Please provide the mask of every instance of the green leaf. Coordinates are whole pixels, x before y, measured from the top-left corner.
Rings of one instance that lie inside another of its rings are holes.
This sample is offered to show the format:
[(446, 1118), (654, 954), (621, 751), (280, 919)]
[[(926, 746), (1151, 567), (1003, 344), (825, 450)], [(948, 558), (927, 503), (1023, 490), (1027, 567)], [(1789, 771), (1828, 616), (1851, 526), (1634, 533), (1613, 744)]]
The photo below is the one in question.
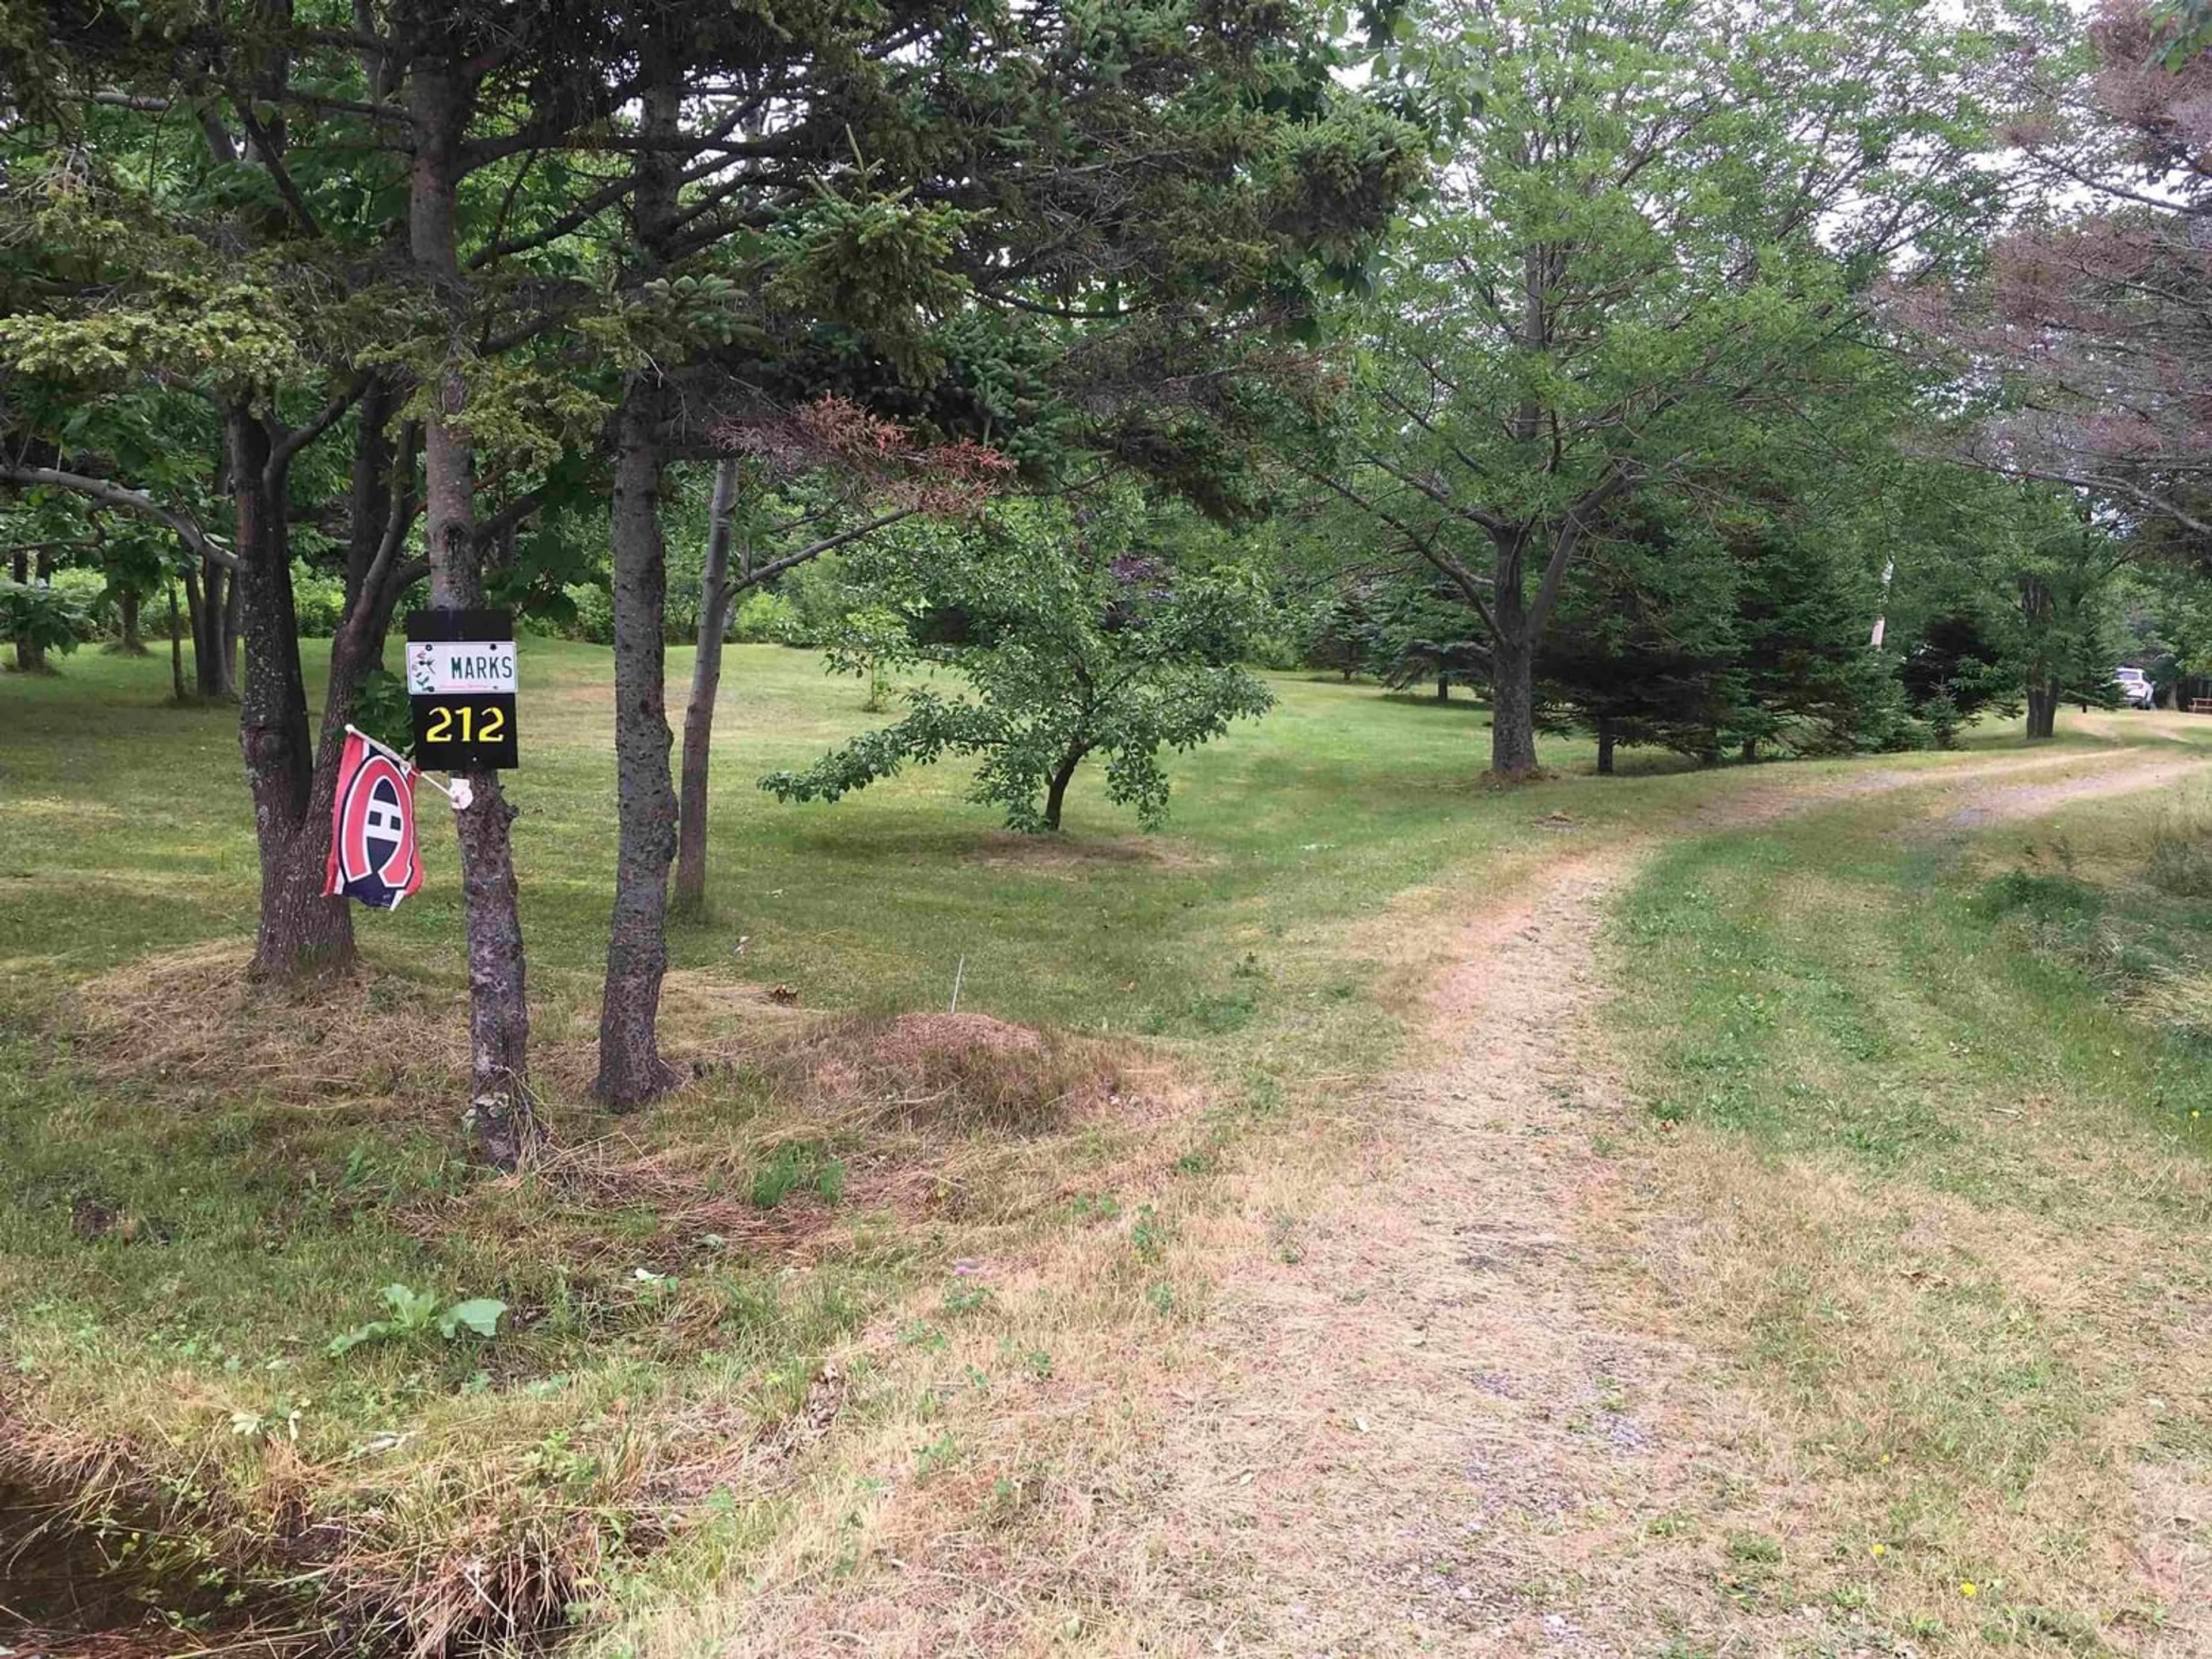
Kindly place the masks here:
[(362, 1325), (333, 1338), (326, 1346), (325, 1352), (331, 1358), (342, 1357), (356, 1346), (396, 1334), (401, 1328), (392, 1322), (380, 1321)]
[(416, 1331), (427, 1327), (436, 1312), (438, 1298), (431, 1292), (417, 1292), (404, 1285), (396, 1283), (385, 1286), (381, 1297), (393, 1314), (393, 1322), (401, 1331)]
[(456, 1303), (447, 1308), (436, 1321), (441, 1334), (449, 1340), (457, 1339), (463, 1327), (489, 1339), (495, 1334), (499, 1320), (507, 1310), (507, 1304), (497, 1299), (479, 1297)]

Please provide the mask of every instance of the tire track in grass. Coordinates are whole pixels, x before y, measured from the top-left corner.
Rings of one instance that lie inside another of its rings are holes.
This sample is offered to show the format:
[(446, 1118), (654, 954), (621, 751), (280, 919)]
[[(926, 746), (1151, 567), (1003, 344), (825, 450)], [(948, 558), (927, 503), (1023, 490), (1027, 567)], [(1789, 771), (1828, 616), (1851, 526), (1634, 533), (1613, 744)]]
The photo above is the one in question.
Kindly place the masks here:
[[(1472, 1655), (1765, 1652), (1864, 1642), (1873, 1633), (1846, 1613), (1800, 1600), (1784, 1545), (1816, 1495), (1800, 1489), (1787, 1437), (1732, 1359), (1700, 1350), (1659, 1302), (1644, 1258), (1647, 1234), (1671, 1219), (1655, 1210), (1653, 1166), (1609, 1145), (1634, 1122), (1592, 1027), (1606, 994), (1595, 965), (1605, 914), (1653, 848), (1642, 839), (1569, 854), (1468, 922), (1431, 1005), (1440, 1066), (1391, 1079), (1376, 1091), (1353, 1173), (1299, 1208), (1295, 1176), (1249, 1178), (1247, 1222), (1274, 1211), (1264, 1255), (1247, 1246), (1228, 1267), (1205, 1328), (1206, 1382), (1169, 1429), (1163, 1454), (1173, 1477), (1151, 1547), (1184, 1566), (1164, 1577), (1188, 1598), (1152, 1619), (1161, 1642), (1257, 1655), (1438, 1650)], [(1763, 781), (1689, 815), (1691, 834), (1738, 833), (1880, 793), (1927, 787), (1932, 812), (1979, 824), (2166, 784), (2201, 765), (2122, 753), (1966, 763), (1934, 771), (1877, 768), (1812, 781)], [(2063, 767), (2070, 775), (2028, 784), (2011, 779)]]

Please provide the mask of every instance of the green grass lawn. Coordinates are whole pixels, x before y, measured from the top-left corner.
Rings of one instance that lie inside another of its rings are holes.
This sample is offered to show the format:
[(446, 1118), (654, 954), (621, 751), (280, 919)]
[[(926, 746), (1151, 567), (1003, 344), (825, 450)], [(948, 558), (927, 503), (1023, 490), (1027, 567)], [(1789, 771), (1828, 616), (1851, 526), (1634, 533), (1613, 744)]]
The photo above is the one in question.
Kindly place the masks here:
[(2212, 1211), (2212, 890), (2202, 862), (2212, 834), (2212, 797), (2201, 784), (2068, 808), (2048, 818), (1976, 828), (1886, 799), (1741, 835), (1686, 842), (1648, 866), (1615, 925), (1612, 952), (1626, 995), (1613, 1012), (1661, 1158), (1662, 1208), (1712, 1218), (1662, 1272), (1701, 1340), (1741, 1358), (1788, 1437), (1808, 1499), (1790, 1516), (1797, 1597), (1850, 1610), (1897, 1641), (1937, 1641), (1944, 1650), (2201, 1652), (2212, 1625), (2185, 1590), (2154, 1601), (2145, 1582), (2185, 1583), (2212, 1510), (2212, 1387), (2194, 1351), (2212, 1280), (2202, 1245)]
[[(1090, 1123), (1027, 1149), (1000, 1134), (846, 1121), (751, 1063), (780, 1028), (746, 988), (787, 984), (809, 1010), (940, 1009), (963, 957), (962, 1010), (1139, 1045), (1201, 1079), (1215, 1109), (1175, 1136), (1201, 1143), (1239, 1109), (1276, 1109), (1307, 1081), (1377, 1064), (1396, 1041), (1392, 927), (1442, 875), (1543, 839), (1535, 821), (1565, 804), (1595, 819), (1632, 810), (1584, 781), (1495, 796), (1477, 782), (1487, 738), (1480, 710), (1281, 677), (1275, 714), (1178, 764), (1170, 830), (1143, 837), (1081, 779), (1061, 838), (1011, 836), (951, 767), (915, 773), (831, 806), (782, 806), (753, 784), (869, 723), (858, 683), (828, 679), (813, 654), (761, 647), (732, 651), (718, 732), (708, 923), (677, 929), (672, 959), (694, 1014), (672, 1037), (715, 1068), (679, 1102), (617, 1127), (577, 1098), (575, 1056), (591, 1026), (614, 856), (608, 653), (589, 647), (526, 641), (516, 845), (540, 1065), (565, 1156), (619, 1166), (607, 1179), (484, 1183), (464, 1166), (456, 1059), (465, 981), (454, 851), (425, 792), (426, 888), (392, 916), (356, 912), (368, 970), (337, 998), (241, 1013), (234, 971), (252, 926), (257, 878), (233, 709), (168, 705), (166, 663), (77, 654), (58, 678), (0, 680), (0, 1338), (16, 1377), (8, 1481), (76, 1493), (80, 1510), (155, 1520), (188, 1565), (251, 1581), (297, 1576), (269, 1534), (269, 1504), (296, 1500), (347, 1530), (320, 1588), (442, 1607), (453, 1599), (454, 1534), (489, 1527), (477, 1551), (522, 1574), (532, 1549), (579, 1565), (544, 1597), (556, 1604), (664, 1515), (647, 1473), (703, 1417), (763, 1431), (802, 1407), (823, 1354), (842, 1334), (1005, 1231), (1060, 1225), (1059, 1184), (1093, 1170), (1103, 1190), (1146, 1133)], [(438, 1299), (495, 1297), (511, 1310), (494, 1342), (421, 1332), (326, 1354), (328, 1340), (377, 1317), (392, 1283)], [(845, 1199), (795, 1277), (777, 1215), (747, 1212), (795, 1182)], [(899, 1173), (887, 1144), (948, 1188), (917, 1220), (881, 1196)], [(1553, 744), (1553, 764), (1588, 766), (1586, 748)], [(679, 1204), (653, 1159), (684, 1171)]]
[[(453, 848), (425, 793), (426, 888), (393, 916), (356, 913), (368, 965), (350, 987), (301, 1003), (242, 1004), (236, 974), (252, 926), (257, 875), (233, 709), (170, 707), (166, 663), (76, 654), (54, 679), (0, 679), (0, 1492), (68, 1506), (111, 1558), (159, 1565), (142, 1581), (177, 1618), (236, 1623), (225, 1597), (289, 1584), (323, 1608), (403, 1606), (421, 1628), (480, 1614), (486, 1572), (501, 1603), (543, 1619), (610, 1595), (656, 1549), (722, 1558), (772, 1546), (784, 1500), (696, 1474), (738, 1449), (800, 1436), (830, 1382), (824, 1357), (890, 1321), (882, 1376), (836, 1379), (860, 1423), (923, 1420), (936, 1395), (890, 1379), (980, 1305), (951, 1270), (965, 1257), (1075, 1250), (1066, 1295), (976, 1353), (1040, 1378), (1112, 1323), (1185, 1318), (1194, 1291), (1165, 1285), (1156, 1246), (1226, 1139), (1358, 1085), (1396, 1054), (1443, 921), (1565, 848), (1659, 826), (1717, 793), (1851, 763), (1693, 773), (1654, 756), (1598, 781), (1587, 743), (1547, 740), (1551, 781), (1499, 793), (1480, 782), (1488, 737), (1480, 708), (1278, 675), (1276, 712), (1176, 763), (1170, 827), (1143, 837), (1081, 777), (1060, 838), (1010, 836), (954, 767), (917, 772), (833, 805), (781, 805), (753, 783), (869, 724), (858, 682), (827, 679), (811, 653), (733, 648), (718, 725), (708, 921), (673, 933), (670, 1046), (707, 1069), (676, 1101), (617, 1123), (581, 1100), (614, 858), (608, 653), (583, 645), (524, 641), (515, 843), (540, 1068), (560, 1151), (545, 1171), (499, 1182), (468, 1168), (459, 1115), (465, 976)], [(1728, 900), (1637, 912), (1684, 1001), (1648, 1010), (1670, 1080), (1654, 1092), (1734, 1133), (1844, 1134), (1786, 1126), (1798, 1097), (1769, 1089), (1728, 941), (1758, 918)], [(963, 958), (961, 1008), (1046, 1030), (1041, 1050), (871, 1072), (887, 1016), (944, 1007)], [(493, 1340), (422, 1323), (331, 1353), (331, 1340), (381, 1316), (389, 1285), (423, 1295), (427, 1314), (472, 1297), (507, 1304)], [(1898, 1042), (1850, 988), (1799, 987), (1826, 1053)], [(1908, 1101), (1899, 1127), (1870, 1105), (1844, 1115), (1877, 1156), (1919, 1155)], [(1665, 863), (1667, 890), (1736, 892), (1693, 843)], [(1907, 879), (1881, 849), (1852, 851), (1840, 876), (1884, 895)], [(868, 1017), (808, 1036), (758, 994), (790, 987), (803, 1009)], [(1745, 845), (1753, 891), (1795, 856), (1780, 832)], [(1954, 906), (1915, 927), (2008, 926)], [(2109, 720), (2065, 738), (2068, 751), (2120, 741)]]
[[(1176, 802), (1168, 833), (1140, 838), (1088, 775), (1074, 789), (1066, 837), (1049, 846), (1002, 833), (993, 809), (966, 803), (961, 768), (925, 769), (830, 805), (783, 806), (754, 787), (759, 775), (802, 763), (870, 724), (858, 682), (827, 679), (815, 654), (762, 646), (731, 649), (719, 718), (711, 863), (714, 923), (676, 933), (675, 965), (793, 985), (810, 1003), (894, 1007), (931, 1006), (947, 997), (957, 959), (968, 957), (963, 1002), (1007, 1018), (1127, 1030), (1194, 1030), (1190, 1012), (1250, 950), (1415, 882), (1498, 832), (1498, 814), (1470, 813), (1487, 736), (1480, 710), (1279, 677), (1276, 714), (1176, 766)], [(233, 710), (169, 706), (166, 664), (78, 654), (61, 678), (1, 683), (0, 971), (36, 981), (76, 977), (163, 947), (241, 933), (252, 926), (255, 872)], [(600, 648), (530, 639), (523, 646), (523, 769), (511, 780), (524, 921), (533, 963), (562, 994), (583, 994), (601, 953), (613, 861), (609, 654)], [(424, 795), (426, 888), (393, 917), (363, 917), (362, 937), (458, 975), (460, 910), (453, 847)], [(690, 652), (671, 651), (672, 685), (689, 676)], [(1547, 759), (1572, 765), (1580, 747), (1560, 744)]]

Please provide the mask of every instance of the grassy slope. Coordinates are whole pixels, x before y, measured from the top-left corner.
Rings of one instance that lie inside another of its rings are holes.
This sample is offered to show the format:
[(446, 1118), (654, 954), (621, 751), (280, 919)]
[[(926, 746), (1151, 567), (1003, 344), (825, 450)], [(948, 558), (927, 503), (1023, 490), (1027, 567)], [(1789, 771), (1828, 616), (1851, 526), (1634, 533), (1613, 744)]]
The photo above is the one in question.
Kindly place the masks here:
[[(0, 685), (0, 1340), (40, 1446), (58, 1458), (117, 1437), (178, 1498), (265, 1536), (272, 1500), (346, 1518), (346, 1571), (449, 1597), (451, 1561), (546, 1538), (586, 1566), (624, 1530), (675, 1524), (688, 1541), (629, 1601), (690, 1595), (779, 1544), (787, 1501), (754, 1471), (672, 1489), (668, 1467), (787, 1437), (820, 1403), (823, 1358), (865, 1329), (878, 1376), (841, 1382), (863, 1449), (872, 1424), (926, 1476), (952, 1457), (951, 1395), (988, 1417), (990, 1391), (1122, 1364), (1122, 1328), (1202, 1306), (1202, 1285), (1166, 1282), (1159, 1241), (1202, 1196), (1208, 1145), (1273, 1109), (1367, 1073), (1393, 1050), (1402, 998), (1435, 953), (1425, 921), (1559, 847), (1540, 821), (1564, 811), (1597, 832), (1644, 824), (1753, 775), (1573, 778), (1501, 796), (1474, 782), (1486, 735), (1477, 710), (1285, 678), (1276, 714), (1179, 763), (1171, 831), (1140, 839), (1081, 782), (1065, 844), (1010, 839), (950, 769), (914, 775), (832, 807), (781, 807), (751, 781), (866, 724), (856, 685), (824, 680), (808, 655), (752, 647), (732, 653), (718, 743), (713, 924), (677, 934), (688, 1044), (703, 1054), (768, 1022), (744, 986), (787, 982), (810, 1008), (934, 1008), (965, 955), (963, 1009), (1147, 1042), (1211, 1083), (1212, 1111), (1147, 1126), (1088, 1125), (1034, 1143), (939, 1125), (909, 1149), (939, 1188), (920, 1217), (859, 1196), (799, 1252), (685, 1222), (651, 1186), (483, 1185), (462, 1170), (447, 1060), (458, 1027), (462, 965), (452, 848), (424, 799), (429, 884), (396, 916), (360, 919), (374, 969), (348, 1019), (313, 1007), (283, 1016), (343, 1050), (320, 1069), (291, 1053), (260, 1067), (235, 1022), (198, 1027), (235, 952), (149, 972), (129, 963), (250, 928), (254, 877), (232, 714), (163, 707), (167, 665), (78, 656), (63, 680)], [(588, 1027), (613, 849), (605, 653), (527, 643), (517, 843), (541, 1047), (563, 1138), (587, 1150), (611, 1126), (570, 1097)], [(866, 1136), (814, 1121), (758, 1074), (738, 1068), (623, 1130), (644, 1159), (665, 1153), (741, 1198), (780, 1145), (824, 1146), (866, 1176)], [(387, 1282), (509, 1300), (522, 1323), (489, 1348), (422, 1339), (324, 1357), (325, 1340), (373, 1315), (375, 1288)], [(1069, 1267), (1021, 1311), (974, 1328), (954, 1258), (1023, 1250)], [(82, 1023), (69, 992), (87, 981), (96, 1006), (149, 1024), (74, 1054), (55, 1034)], [(717, 1490), (739, 1496), (702, 1528), (697, 1499)], [(1559, 743), (1547, 762), (1586, 769), (1586, 746)]]
[(1908, 804), (1890, 800), (1675, 848), (1647, 870), (1614, 930), (1622, 1044), (1657, 1133), (1672, 1141), (1657, 1200), (1668, 1212), (1704, 1218), (1656, 1267), (1705, 1342), (1743, 1361), (1789, 1435), (1804, 1492), (1774, 1596), (1833, 1601), (1902, 1638), (2048, 1651), (2195, 1653), (2212, 1641), (2212, 1617), (2191, 1586), (2212, 1526), (2212, 1389), (2195, 1352), (2212, 1282), (2202, 1248), (2212, 1207), (2211, 887), (2183, 897), (2145, 880), (2160, 831), (2202, 843), (2212, 827), (2212, 799), (2130, 799), (1987, 830), (1913, 821)]
[[(264, 1533), (271, 1494), (292, 1492), (313, 1512), (374, 1516), (347, 1559), (367, 1579), (432, 1573), (455, 1530), (499, 1516), (487, 1553), (537, 1528), (587, 1562), (609, 1517), (642, 1512), (640, 1471), (666, 1450), (629, 1411), (765, 1426), (802, 1407), (823, 1352), (858, 1322), (1003, 1231), (1036, 1224), (1064, 1173), (1113, 1170), (1139, 1137), (1097, 1131), (963, 1166), (958, 1135), (921, 1150), (962, 1193), (968, 1224), (903, 1228), (863, 1202), (795, 1278), (775, 1248), (705, 1246), (651, 1188), (576, 1194), (471, 1182), (450, 1093), (464, 974), (453, 848), (425, 795), (426, 889), (395, 915), (358, 917), (372, 969), (357, 1000), (234, 1018), (236, 943), (252, 927), (255, 878), (232, 712), (166, 707), (166, 664), (82, 655), (56, 680), (0, 684), (0, 1334), (37, 1432), (18, 1446), (62, 1461), (117, 1443), (186, 1505), (234, 1513), (234, 1541)], [(1347, 928), (1443, 869), (1528, 840), (1540, 801), (1485, 795), (1473, 781), (1485, 736), (1477, 711), (1284, 679), (1275, 715), (1179, 765), (1172, 832), (1141, 840), (1080, 781), (1063, 845), (1008, 837), (951, 768), (915, 775), (830, 808), (780, 806), (751, 781), (868, 723), (854, 684), (825, 681), (809, 654), (741, 647), (726, 672), (713, 836), (714, 922), (676, 934), (674, 961), (692, 988), (695, 1047), (763, 1023), (763, 1010), (714, 988), (787, 982), (810, 1008), (938, 1007), (964, 954), (963, 1009), (1101, 1034), (1147, 1033), (1261, 1106), (1305, 1079), (1373, 1061), (1393, 1041), (1385, 939), (1347, 951)], [(564, 1139), (580, 1146), (610, 1126), (573, 1098), (590, 1022), (613, 848), (605, 652), (527, 641), (517, 856), (544, 1076)], [(827, 1133), (752, 1073), (729, 1072), (625, 1131), (646, 1157), (673, 1149), (738, 1194), (782, 1143)], [(425, 1339), (324, 1357), (325, 1339), (372, 1316), (387, 1283), (508, 1300), (523, 1323), (489, 1351)], [(69, 1054), (80, 984), (108, 1020), (106, 1044)]]
[[(1484, 738), (1478, 709), (1381, 700), (1371, 690), (1280, 680), (1276, 714), (1177, 766), (1178, 798), (1170, 833), (1140, 842), (1085, 775), (1071, 801), (1072, 853), (1042, 852), (998, 832), (994, 812), (961, 800), (965, 776), (951, 767), (915, 774), (830, 807), (785, 808), (753, 788), (753, 780), (872, 724), (854, 683), (825, 680), (812, 654), (743, 646), (731, 650), (718, 734), (712, 890), (722, 922), (677, 935), (676, 965), (722, 969), (747, 935), (746, 977), (787, 981), (815, 1002), (914, 1006), (943, 1000), (959, 954), (970, 958), (964, 1000), (1011, 1018), (1172, 1028), (1231, 961), (1222, 953), (1238, 939), (1264, 939), (1304, 918), (1343, 912), (1420, 878), (1486, 833), (1466, 814)], [(251, 926), (254, 887), (233, 714), (164, 706), (165, 664), (70, 658), (64, 679), (0, 684), (9, 869), (0, 893), (0, 969), (38, 979), (95, 971), (152, 948), (239, 933)], [(526, 927), (534, 957), (567, 992), (581, 992), (600, 948), (613, 859), (607, 653), (593, 647), (531, 641), (524, 645), (524, 770), (513, 780)], [(367, 919), (362, 934), (441, 970), (458, 970), (459, 904), (451, 841), (426, 817), (427, 887), (395, 917)], [(672, 684), (688, 675), (689, 652), (671, 652)]]

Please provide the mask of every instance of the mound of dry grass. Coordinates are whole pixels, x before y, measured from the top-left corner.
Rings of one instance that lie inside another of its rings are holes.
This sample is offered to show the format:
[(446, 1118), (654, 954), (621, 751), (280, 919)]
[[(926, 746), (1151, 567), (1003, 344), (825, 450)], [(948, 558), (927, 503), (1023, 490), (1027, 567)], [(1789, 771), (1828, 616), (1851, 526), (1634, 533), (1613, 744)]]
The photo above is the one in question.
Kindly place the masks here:
[[(437, 1273), (507, 1304), (501, 1341), (464, 1358), (434, 1342), (336, 1361), (319, 1356), (331, 1316), (301, 1316), (273, 1295), (250, 1354), (282, 1350), (281, 1390), (313, 1400), (301, 1438), (249, 1364), (231, 1381), (136, 1349), (117, 1331), (99, 1382), (60, 1334), (39, 1349), (19, 1418), (0, 1412), (0, 1479), (58, 1494), (52, 1530), (88, 1535), (108, 1516), (146, 1534), (188, 1540), (193, 1565), (236, 1584), (294, 1583), (309, 1597), (295, 1628), (337, 1628), (337, 1649), (461, 1654), (534, 1642), (714, 1492), (771, 1493), (801, 1478), (845, 1401), (845, 1382), (823, 1359), (859, 1273), (874, 1274), (865, 1302), (905, 1295), (891, 1261), (1008, 1249), (1070, 1189), (1152, 1152), (1123, 1130), (1182, 1109), (1195, 1094), (1139, 1050), (969, 1015), (843, 1016), (780, 1008), (751, 987), (672, 975), (665, 1040), (690, 1081), (650, 1111), (611, 1122), (581, 1103), (592, 1053), (584, 1020), (556, 997), (544, 1006), (533, 1058), (554, 1104), (555, 1144), (521, 1176), (380, 1185), (328, 1198), (329, 1226), (413, 1241), (385, 1272)], [(242, 947), (171, 952), (84, 985), (70, 1013), (71, 1062), (114, 1092), (225, 1107), (252, 1096), (252, 1140), (215, 1146), (215, 1127), (179, 1132), (179, 1156), (251, 1157), (258, 1182), (331, 1187), (332, 1163), (363, 1125), (461, 1143), (454, 1106), (465, 1062), (462, 988), (372, 959), (350, 976), (293, 995), (250, 985)], [(107, 1209), (79, 1203), (67, 1220), (80, 1249), (122, 1249), (137, 1243)], [(258, 1295), (251, 1256), (229, 1262), (243, 1298)], [(295, 1226), (310, 1212), (272, 1188), (269, 1200)], [(820, 1267), (839, 1288), (805, 1289)]]
[(242, 943), (228, 941), (150, 956), (82, 984), (77, 994), (76, 1050), (102, 1079), (262, 1091), (301, 1105), (368, 1092), (404, 1097), (447, 1094), (466, 1066), (465, 989), (377, 964), (365, 964), (350, 975), (291, 991), (255, 984), (247, 975), (251, 951)]
[[(174, 1091), (259, 1092), (289, 1108), (353, 1106), (365, 1102), (449, 1110), (465, 1084), (468, 1054), (466, 986), (366, 954), (350, 973), (289, 988), (258, 985), (249, 979), (250, 947), (229, 940), (149, 956), (80, 985), (64, 1019), (77, 1057), (100, 1079)], [(740, 1063), (784, 1030), (822, 1018), (777, 1005), (759, 988), (678, 970), (667, 975), (661, 1009), (664, 1040), (674, 1059), (708, 1072)], [(554, 1100), (582, 1100), (595, 1070), (595, 1026), (570, 1018), (565, 1006), (539, 1001), (533, 1005), (532, 1080)]]
[[(531, 1176), (573, 1227), (593, 1215), (651, 1213), (673, 1259), (711, 1247), (794, 1261), (815, 1261), (831, 1247), (842, 1213), (889, 1214), (908, 1223), (927, 1216), (1018, 1218), (1060, 1198), (1066, 1142), (1173, 1111), (1188, 1094), (1163, 1067), (1126, 1047), (1067, 1037), (975, 1014), (787, 1018), (777, 1029), (721, 1040), (686, 1089), (625, 1132), (578, 1139), (550, 1153)], [(426, 1235), (451, 1224), (450, 1207), (442, 1203), (419, 1218)]]
[(1121, 1106), (1132, 1086), (1128, 1051), (1104, 1044), (1054, 1036), (976, 1014), (908, 1014), (891, 1018), (851, 1017), (823, 1020), (769, 1048), (757, 1062), (779, 1097), (870, 1130), (936, 1140), (975, 1133), (1028, 1135), (1046, 1133)]

